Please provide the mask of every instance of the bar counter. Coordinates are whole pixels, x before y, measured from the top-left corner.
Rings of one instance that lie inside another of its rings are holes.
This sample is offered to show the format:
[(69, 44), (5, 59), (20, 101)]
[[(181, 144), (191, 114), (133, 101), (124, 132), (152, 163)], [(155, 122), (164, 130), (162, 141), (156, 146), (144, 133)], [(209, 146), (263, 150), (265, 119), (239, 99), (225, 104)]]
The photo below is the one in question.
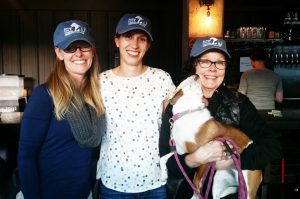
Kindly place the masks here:
[(258, 111), (261, 116), (273, 130), (284, 133), (284, 131), (288, 130), (289, 131), (298, 131), (299, 135), (300, 133), (300, 109), (294, 108), (282, 108), (284, 109), (272, 110), (260, 110)]
[(300, 180), (299, 178), (300, 174), (300, 149), (299, 145), (300, 131), (300, 108), (290, 108), (283, 108), (276, 110), (260, 110), (259, 113), (269, 126), (277, 133), (278, 133), (280, 142), (281, 142), (283, 155), (282, 159), (271, 162), (269, 166), (265, 170), (264, 178), (262, 190), (264, 196), (267, 192), (269, 196), (271, 192), (266, 190), (275, 185), (281, 184), (280, 188), (273, 189), (272, 197), (284, 193), (286, 193), (283, 195), (296, 194), (295, 190), (299, 188)]

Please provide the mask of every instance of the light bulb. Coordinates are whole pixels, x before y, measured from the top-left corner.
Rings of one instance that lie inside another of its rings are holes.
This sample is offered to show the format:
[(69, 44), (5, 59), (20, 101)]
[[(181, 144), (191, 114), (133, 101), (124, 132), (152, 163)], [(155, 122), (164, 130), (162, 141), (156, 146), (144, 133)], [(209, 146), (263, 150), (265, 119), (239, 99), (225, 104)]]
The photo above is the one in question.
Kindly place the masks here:
[(209, 25), (210, 27), (212, 23), (212, 19), (211, 16), (207, 16), (205, 20), (205, 25), (209, 27)]

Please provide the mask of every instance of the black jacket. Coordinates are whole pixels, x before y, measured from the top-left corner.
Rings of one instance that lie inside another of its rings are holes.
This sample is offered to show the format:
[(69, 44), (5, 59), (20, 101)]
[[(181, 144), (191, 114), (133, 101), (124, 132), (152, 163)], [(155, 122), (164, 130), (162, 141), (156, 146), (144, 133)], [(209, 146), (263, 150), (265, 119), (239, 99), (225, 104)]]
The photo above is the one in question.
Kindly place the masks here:
[[(265, 121), (261, 118), (253, 104), (250, 101), (245, 95), (232, 91), (222, 85), (214, 92), (212, 97), (208, 99), (209, 103), (208, 108), (215, 119), (227, 124), (237, 127), (250, 137), (254, 142), (246, 148), (241, 155), (241, 159), (242, 169), (247, 169), (252, 170), (259, 169), (263, 169), (270, 161), (281, 158), (281, 145), (275, 133), (266, 125)], [(192, 190), (186, 182), (181, 184), (181, 188), (179, 190), (173, 185), (178, 184), (178, 180), (184, 178), (175, 160), (173, 155), (167, 162), (168, 173), (169, 177), (168, 181), (168, 185), (172, 193), (177, 193), (176, 197), (172, 198), (191, 198), (192, 194)], [(163, 116), (159, 145), (160, 153), (161, 157), (169, 153), (170, 153), (170, 148), (168, 143), (170, 138), (170, 125), (169, 120), (172, 116), (172, 105), (168, 105)], [(186, 165), (184, 160), (186, 154), (179, 156), (180, 161), (188, 175), (192, 177), (196, 169), (190, 168)], [(238, 106), (237, 110), (234, 106)]]

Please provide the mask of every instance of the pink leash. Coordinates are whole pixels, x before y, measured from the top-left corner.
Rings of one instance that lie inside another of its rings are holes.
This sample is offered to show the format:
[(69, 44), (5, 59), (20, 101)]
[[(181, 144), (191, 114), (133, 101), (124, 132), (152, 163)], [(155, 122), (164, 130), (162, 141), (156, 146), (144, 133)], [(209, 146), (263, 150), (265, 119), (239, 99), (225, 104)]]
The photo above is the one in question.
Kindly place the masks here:
[(199, 199), (203, 199), (202, 195), (201, 194), (197, 189), (193, 183), (189, 178), (181, 164), (179, 158), (178, 159), (178, 154), (176, 150), (176, 145), (174, 140), (172, 139), (170, 139), (169, 142), (170, 147), (174, 149), (174, 156), (178, 166), (179, 166), (180, 169), (182, 173), (192, 189), (193, 189), (194, 193), (197, 195)]
[[(238, 178), (239, 186), (238, 197), (239, 199), (243, 199), (247, 198), (247, 188), (245, 180), (242, 172), (241, 165), (240, 157), (237, 146), (231, 139), (218, 137), (220, 138), (218, 138), (214, 139), (223, 142), (225, 146), (230, 153), (238, 173)], [(202, 193), (201, 195), (202, 190), (198, 191), (197, 189), (186, 173), (179, 160), (178, 155), (176, 151), (176, 145), (174, 140), (170, 138), (169, 143), (170, 147), (173, 149), (176, 162), (184, 176), (196, 195), (197, 195), (199, 199), (203, 199)], [(204, 199), (208, 199), (208, 194), (212, 184), (216, 168), (216, 162), (211, 162), (213, 163), (209, 163), (208, 167), (203, 176), (202, 180), (204, 183), (206, 179), (209, 172), (210, 172), (209, 180), (208, 183), (207, 188)], [(228, 146), (227, 142), (228, 142), (233, 145), (233, 150)]]

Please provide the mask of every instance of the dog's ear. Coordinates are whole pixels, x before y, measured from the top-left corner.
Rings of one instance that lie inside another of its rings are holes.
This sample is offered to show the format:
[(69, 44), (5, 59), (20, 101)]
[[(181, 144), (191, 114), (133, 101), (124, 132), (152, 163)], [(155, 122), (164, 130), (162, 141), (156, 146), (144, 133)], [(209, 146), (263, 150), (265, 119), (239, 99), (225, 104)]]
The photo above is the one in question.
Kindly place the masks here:
[(174, 96), (170, 101), (171, 106), (172, 105), (175, 105), (178, 99), (182, 96), (183, 96), (183, 92), (181, 88)]

